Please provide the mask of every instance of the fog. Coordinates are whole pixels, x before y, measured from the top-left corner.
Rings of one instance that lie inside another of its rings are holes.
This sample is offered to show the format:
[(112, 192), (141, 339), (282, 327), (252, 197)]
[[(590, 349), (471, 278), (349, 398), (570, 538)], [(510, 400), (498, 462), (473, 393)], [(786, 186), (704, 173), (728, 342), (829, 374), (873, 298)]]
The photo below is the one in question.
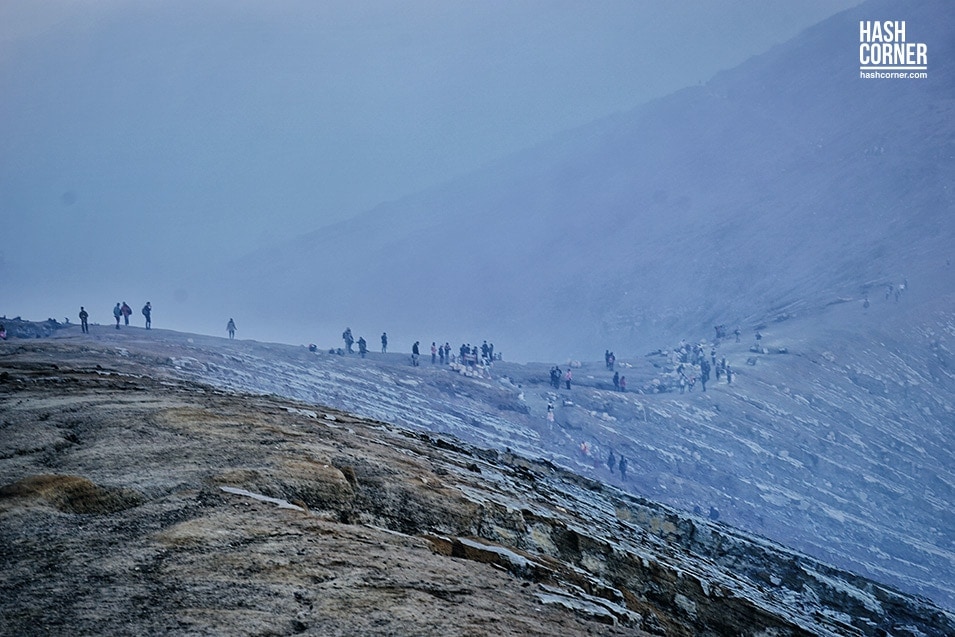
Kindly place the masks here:
[(280, 330), (241, 329), (257, 322), (240, 298), (203, 307), (195, 298), (246, 253), (284, 249), (286, 241), (465, 174), (503, 156), (684, 87), (705, 83), (711, 76), (794, 36), (802, 29), (858, 2), (833, 0), (701, 2), (606, 1), (598, 3), (537, 1), (461, 3), (435, 2), (84, 2), (13, 0), (0, 5), (0, 204), (4, 237), (0, 253), (0, 312), (32, 319), (74, 317), (83, 304), (94, 322), (109, 323), (112, 305), (125, 299), (136, 309), (151, 299), (155, 326), (218, 333), (234, 313), (242, 336), (286, 340)]

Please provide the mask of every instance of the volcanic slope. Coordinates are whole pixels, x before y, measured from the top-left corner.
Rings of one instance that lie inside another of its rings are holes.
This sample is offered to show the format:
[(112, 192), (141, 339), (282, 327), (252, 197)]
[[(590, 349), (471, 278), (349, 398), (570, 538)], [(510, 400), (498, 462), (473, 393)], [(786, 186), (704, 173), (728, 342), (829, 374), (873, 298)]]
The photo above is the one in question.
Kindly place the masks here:
[[(49, 360), (78, 360), (93, 365), (106, 361), (134, 373), (197, 381), (228, 390), (273, 394), (337, 408), (365, 417), (425, 432), (450, 435), (477, 445), (536, 458), (686, 511), (714, 512), (720, 520), (793, 547), (826, 562), (955, 608), (955, 520), (949, 503), (955, 500), (955, 454), (950, 439), (955, 403), (955, 357), (950, 346), (955, 333), (955, 297), (936, 295), (913, 283), (899, 299), (875, 298), (867, 309), (861, 301), (833, 301), (823, 310), (798, 316), (780, 315), (765, 323), (758, 353), (749, 330), (738, 345), (732, 337), (715, 348), (736, 372), (732, 386), (723, 377), (681, 395), (672, 343), (652, 355), (620, 356), (617, 370), (629, 380), (627, 393), (615, 391), (604, 363), (575, 366), (572, 390), (552, 388), (548, 380), (549, 364), (494, 363), (488, 378), (470, 377), (428, 362), (413, 369), (406, 354), (340, 355), (298, 347), (135, 329), (119, 331), (95, 325), (87, 338), (75, 326), (56, 331)], [(605, 464), (611, 450), (630, 462), (626, 479)], [(49, 342), (33, 338), (4, 345), (17, 351)], [(686, 365), (686, 376), (699, 375), (699, 366)], [(554, 423), (547, 421), (547, 404), (555, 406)]]
[[(955, 630), (954, 617), (929, 604), (719, 524), (672, 510), (542, 462), (356, 416), (308, 402), (224, 391), (180, 378), (183, 368), (211, 367), (218, 349), (248, 361), (253, 351), (277, 353), (282, 349), (164, 333), (94, 327), (92, 336), (0, 342), (0, 615), (3, 634), (183, 634), (556, 635), (728, 635), (946, 635)], [(332, 362), (360, 369), (360, 360), (312, 358), (307, 364), (332, 374)]]

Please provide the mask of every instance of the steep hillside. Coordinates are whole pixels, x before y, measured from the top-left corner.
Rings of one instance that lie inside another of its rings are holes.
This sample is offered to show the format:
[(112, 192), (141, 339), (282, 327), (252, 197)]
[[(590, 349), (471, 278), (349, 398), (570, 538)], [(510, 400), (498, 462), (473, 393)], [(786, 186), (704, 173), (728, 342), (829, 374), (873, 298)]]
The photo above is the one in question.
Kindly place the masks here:
[[(181, 378), (201, 369), (220, 385), (228, 371), (265, 376), (266, 365), (245, 365), (269, 350), (280, 375), (296, 368), (299, 381), (388, 364), (335, 357), (326, 359), (284, 348), (94, 326), (92, 335), (26, 340), (0, 344), (0, 633), (123, 634), (608, 635), (949, 635), (955, 628), (955, 618), (930, 604), (703, 518), (681, 513), (545, 463), (359, 417), (312, 403), (223, 391)], [(394, 373), (404, 387), (417, 387), (413, 375)], [(427, 391), (417, 403), (429, 407)]]
[[(56, 331), (55, 347), (36, 339), (14, 340), (5, 345), (8, 356), (31, 351), (51, 362), (115, 367), (135, 373), (209, 383), (224, 389), (280, 395), (425, 432), (449, 434), (482, 447), (515, 451), (685, 511), (696, 511), (795, 548), (824, 561), (955, 608), (955, 516), (949, 503), (955, 500), (955, 450), (950, 439), (955, 402), (955, 296), (938, 297), (914, 281), (898, 301), (878, 296), (867, 309), (859, 302), (836, 303), (820, 311), (767, 324), (757, 353), (750, 334), (720, 342), (715, 353), (735, 370), (734, 382), (712, 378), (705, 393), (699, 387), (680, 393), (674, 341), (653, 354), (621, 357), (616, 369), (627, 379), (628, 392), (614, 391), (611, 372), (601, 362), (575, 365), (572, 389), (551, 387), (546, 364), (495, 363), (483, 376), (464, 375), (445, 365), (410, 367), (407, 354), (370, 354), (366, 359), (292, 346), (184, 335), (173, 332), (93, 326), (91, 336), (81, 336), (76, 326)], [(627, 476), (606, 466), (610, 452), (629, 461)], [(700, 367), (686, 364), (687, 377), (699, 376)], [(548, 403), (554, 407), (554, 422), (547, 420)]]
[[(334, 332), (356, 322), (412, 342), (422, 333), (473, 332), (492, 334), (519, 359), (541, 360), (557, 352), (579, 356), (611, 346), (640, 351), (665, 338), (722, 322), (752, 326), (780, 312), (819, 307), (839, 297), (862, 298), (867, 291), (909, 277), (924, 278), (951, 255), (955, 185), (955, 18), (944, 0), (924, 0), (908, 3), (870, 2), (809, 29), (794, 40), (700, 85), (573, 132), (450, 184), (379, 208), (350, 222), (311, 234), (281, 249), (249, 257), (232, 273), (233, 287), (208, 294), (268, 318), (259, 326), (283, 341)], [(859, 19), (906, 19), (909, 39), (929, 44), (929, 77), (923, 80), (863, 80), (858, 73), (858, 23)]]

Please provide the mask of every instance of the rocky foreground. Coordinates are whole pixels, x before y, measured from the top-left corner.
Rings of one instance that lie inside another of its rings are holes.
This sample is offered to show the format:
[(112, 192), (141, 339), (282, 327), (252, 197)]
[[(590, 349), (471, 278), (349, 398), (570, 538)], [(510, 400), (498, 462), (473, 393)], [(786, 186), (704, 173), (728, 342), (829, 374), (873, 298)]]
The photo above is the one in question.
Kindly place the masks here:
[(287, 399), (231, 393), (160, 373), (147, 375), (90, 351), (46, 339), (2, 344), (0, 365), (0, 634), (121, 634), (616, 635), (955, 635), (954, 617), (935, 606), (716, 523), (672, 510), (540, 462)]

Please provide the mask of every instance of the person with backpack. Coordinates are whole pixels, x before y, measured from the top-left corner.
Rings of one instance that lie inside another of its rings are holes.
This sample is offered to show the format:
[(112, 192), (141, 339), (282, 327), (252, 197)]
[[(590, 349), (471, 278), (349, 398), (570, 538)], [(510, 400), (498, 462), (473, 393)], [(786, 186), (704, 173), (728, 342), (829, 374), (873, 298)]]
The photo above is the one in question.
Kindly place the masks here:
[(115, 318), (116, 322), (115, 328), (118, 330), (120, 329), (120, 320), (122, 316), (122, 310), (121, 305), (118, 301), (113, 310), (113, 314)]
[(234, 318), (230, 318), (227, 325), (227, 330), (229, 335), (229, 339), (233, 341), (236, 329), (236, 325), (233, 319)]
[(145, 318), (145, 329), (151, 329), (151, 303), (147, 301), (145, 305), (142, 309), (142, 313)]
[(124, 319), (125, 326), (129, 326), (129, 318), (132, 313), (132, 309), (126, 302), (122, 302), (121, 313)]
[(82, 333), (87, 334), (89, 333), (88, 320), (89, 314), (82, 305), (81, 307), (79, 317), (81, 321), (81, 327)]

